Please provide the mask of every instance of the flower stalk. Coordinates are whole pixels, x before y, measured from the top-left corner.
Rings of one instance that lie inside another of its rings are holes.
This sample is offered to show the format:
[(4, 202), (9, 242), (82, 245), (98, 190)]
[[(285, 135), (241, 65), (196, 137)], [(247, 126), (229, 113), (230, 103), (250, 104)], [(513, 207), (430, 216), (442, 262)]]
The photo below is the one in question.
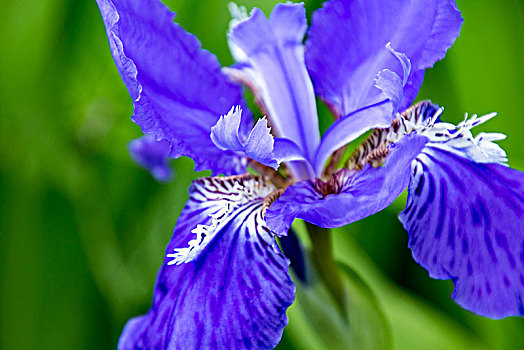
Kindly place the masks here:
[(320, 279), (326, 285), (327, 289), (335, 301), (335, 304), (343, 319), (346, 319), (346, 302), (344, 287), (340, 275), (338, 264), (334, 258), (332, 242), (332, 233), (330, 229), (322, 228), (306, 222), (307, 231), (312, 244), (312, 254), (311, 256), (314, 268), (315, 268)]

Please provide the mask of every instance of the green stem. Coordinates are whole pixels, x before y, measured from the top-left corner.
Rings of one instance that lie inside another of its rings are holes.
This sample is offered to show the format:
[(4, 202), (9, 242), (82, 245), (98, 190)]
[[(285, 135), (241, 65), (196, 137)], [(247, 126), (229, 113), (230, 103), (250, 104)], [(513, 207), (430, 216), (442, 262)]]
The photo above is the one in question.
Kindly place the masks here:
[(306, 223), (307, 230), (312, 244), (312, 258), (314, 266), (320, 278), (325, 284), (329, 292), (334, 299), (337, 307), (344, 319), (346, 316), (346, 303), (344, 289), (340, 275), (338, 265), (334, 258), (332, 243), (332, 233), (330, 229), (321, 228), (311, 224)]

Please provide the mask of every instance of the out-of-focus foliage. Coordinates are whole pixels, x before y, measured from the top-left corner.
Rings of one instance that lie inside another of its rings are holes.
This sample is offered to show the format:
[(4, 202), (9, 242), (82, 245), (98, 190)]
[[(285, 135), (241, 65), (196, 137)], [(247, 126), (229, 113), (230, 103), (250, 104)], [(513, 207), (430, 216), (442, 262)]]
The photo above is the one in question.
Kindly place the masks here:
[[(0, 349), (113, 349), (123, 326), (128, 317), (147, 311), (150, 303), (154, 279), (176, 219), (187, 197), (186, 190), (192, 178), (208, 173), (194, 174), (192, 160), (181, 159), (174, 161), (177, 177), (174, 183), (161, 185), (132, 163), (126, 149), (127, 142), (141, 134), (139, 128), (130, 121), (132, 105), (111, 58), (103, 25), (95, 1), (61, 0), (3, 0), (0, 27)], [(443, 349), (471, 347), (493, 349), (524, 349), (524, 320), (517, 318), (495, 321), (481, 318), (461, 309), (449, 299), (453, 283), (433, 280), (411, 258), (407, 245), (407, 237), (396, 217), (406, 201), (403, 197), (387, 210), (335, 232), (335, 250), (338, 258), (358, 274), (373, 293), (389, 325), (394, 348)], [(429, 98), (446, 107), (444, 118), (456, 122), (467, 112), (483, 114), (496, 110), (500, 116), (478, 129), (505, 132), (509, 138), (500, 144), (508, 151), (511, 166), (524, 171), (524, 98), (524, 71), (521, 66), (524, 55), (524, 4), (520, 1), (458, 0), (465, 20), (462, 33), (444, 61), (427, 73), (419, 99)], [(168, 5), (178, 13), (178, 21), (201, 39), (205, 48), (217, 54), (222, 63), (231, 64), (225, 37), (229, 18), (225, 0), (169, 0)], [(310, 319), (293, 310), (289, 332), (285, 331), (281, 349), (327, 345), (316, 335), (308, 332)], [(267, 14), (275, 1), (238, 1), (248, 6), (259, 5)], [(305, 1), (309, 9), (321, 6), (321, 1)], [(323, 115), (322, 126), (329, 123), (328, 115)]]

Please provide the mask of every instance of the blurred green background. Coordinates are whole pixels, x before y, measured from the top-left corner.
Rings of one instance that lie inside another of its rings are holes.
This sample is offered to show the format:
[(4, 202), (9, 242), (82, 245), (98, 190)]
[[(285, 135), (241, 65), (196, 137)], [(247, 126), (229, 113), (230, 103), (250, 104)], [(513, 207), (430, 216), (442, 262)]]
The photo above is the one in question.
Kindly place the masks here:
[[(192, 172), (193, 162), (187, 158), (174, 161), (177, 177), (174, 183), (161, 185), (132, 163), (126, 151), (126, 143), (141, 134), (139, 128), (130, 121), (133, 106), (111, 58), (103, 24), (95, 1), (63, 0), (2, 0), (2, 18), (0, 22), (0, 349), (114, 349), (121, 329), (129, 317), (145, 312), (149, 308), (154, 280), (177, 217), (187, 197), (186, 190), (192, 178), (205, 175)], [(335, 236), (337, 257), (356, 270), (375, 294), (389, 324), (394, 348), (441, 349), (459, 348), (524, 349), (524, 321), (518, 317), (495, 321), (476, 316), (463, 310), (450, 300), (452, 282), (431, 280), (413, 260), (407, 247), (407, 235), (396, 218), (405, 203), (405, 195), (388, 209), (362, 221), (338, 230)], [(418, 99), (429, 98), (446, 107), (444, 118), (457, 123), (466, 112), (483, 114), (498, 110), (499, 116), (475, 131), (489, 130), (507, 133), (508, 139), (499, 143), (508, 151), (511, 167), (524, 170), (524, 98), (524, 3), (520, 0), (457, 0), (465, 20), (461, 35), (445, 59), (428, 72)], [(217, 54), (223, 64), (232, 64), (225, 37), (229, 17), (225, 0), (171, 0), (166, 3), (178, 14), (177, 21), (200, 38), (205, 48)], [(313, 345), (305, 333), (285, 331), (282, 348), (322, 347), (322, 339)], [(256, 5), (268, 13), (276, 1), (238, 1), (250, 7)], [(300, 328), (308, 319), (291, 318), (290, 330)], [(309, 12), (321, 5), (321, 1), (306, 1)]]

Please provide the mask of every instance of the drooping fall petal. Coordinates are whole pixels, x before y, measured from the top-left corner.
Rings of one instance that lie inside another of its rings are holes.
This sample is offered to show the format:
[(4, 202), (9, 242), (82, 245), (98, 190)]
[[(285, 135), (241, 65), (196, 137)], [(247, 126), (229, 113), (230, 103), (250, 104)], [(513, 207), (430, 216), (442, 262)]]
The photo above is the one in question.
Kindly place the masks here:
[(264, 198), (275, 189), (260, 178), (247, 175), (234, 177), (206, 178), (195, 181), (190, 189), (190, 197), (178, 220), (173, 236), (166, 250), (167, 254), (157, 278), (152, 308), (147, 314), (130, 320), (126, 326), (119, 342), (119, 349), (154, 349), (159, 348), (192, 349), (206, 348), (229, 349), (259, 348), (270, 349), (276, 346), (287, 323), (286, 310), (293, 302), (295, 288), (288, 274), (289, 261), (280, 252), (274, 236), (263, 221)]

